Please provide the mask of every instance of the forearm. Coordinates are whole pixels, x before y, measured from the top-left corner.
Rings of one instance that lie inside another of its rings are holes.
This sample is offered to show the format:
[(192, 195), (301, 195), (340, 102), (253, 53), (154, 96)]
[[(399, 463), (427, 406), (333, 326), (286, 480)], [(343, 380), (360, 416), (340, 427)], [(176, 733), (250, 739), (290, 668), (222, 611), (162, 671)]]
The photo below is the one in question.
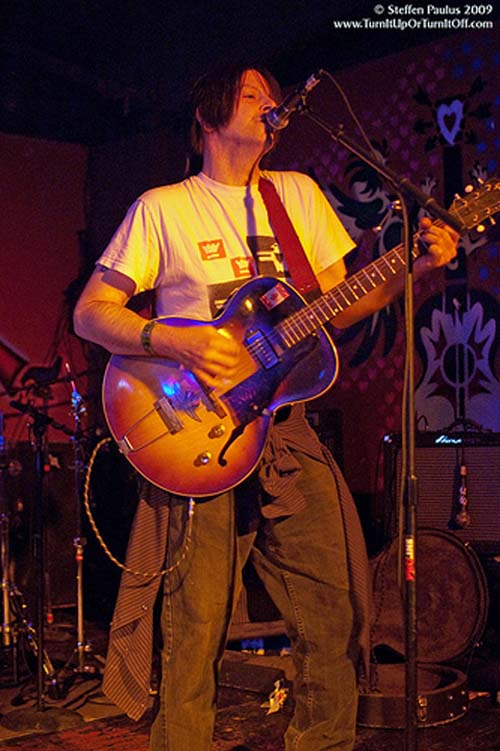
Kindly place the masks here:
[[(428, 252), (418, 257), (413, 264), (413, 277), (415, 281), (436, 269), (444, 266), (456, 256), (458, 235), (455, 231), (447, 227), (442, 228), (436, 225), (432, 225), (429, 219), (425, 218), (420, 221), (420, 239), (426, 243)], [(405, 271), (400, 271), (378, 287), (367, 294), (334, 319), (334, 325), (341, 329), (352, 325), (383, 308), (403, 293), (405, 285)]]
[(74, 317), (74, 327), (77, 335), (103, 347), (113, 354), (136, 355), (145, 355), (141, 342), (141, 333), (146, 322), (143, 317), (115, 302), (95, 300), (82, 305), (77, 305)]
[(80, 302), (75, 311), (74, 321), (77, 334), (102, 346), (112, 353), (130, 356), (140, 356), (155, 355), (178, 362), (202, 377), (209, 387), (217, 385), (219, 378), (229, 378), (234, 374), (241, 358), (241, 345), (226, 332), (208, 324), (186, 323), (182, 325), (171, 325), (167, 323), (156, 324), (150, 331), (150, 348), (147, 352), (143, 345), (141, 336), (146, 322), (144, 318), (125, 308), (117, 301), (95, 300)]
[(404, 272), (399, 272), (375, 289), (365, 295), (333, 319), (334, 326), (341, 329), (346, 328), (375, 313), (390, 304), (393, 300), (401, 295), (404, 290)]

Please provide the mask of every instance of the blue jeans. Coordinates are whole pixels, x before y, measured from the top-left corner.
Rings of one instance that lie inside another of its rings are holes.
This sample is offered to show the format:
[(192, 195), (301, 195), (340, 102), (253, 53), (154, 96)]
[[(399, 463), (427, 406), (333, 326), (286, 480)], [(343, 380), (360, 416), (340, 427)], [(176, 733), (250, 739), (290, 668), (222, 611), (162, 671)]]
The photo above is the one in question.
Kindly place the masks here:
[[(354, 745), (357, 696), (355, 669), (357, 654), (352, 641), (353, 619), (350, 599), (343, 528), (335, 483), (327, 466), (301, 453), (293, 452), (304, 468), (298, 482), (307, 499), (307, 508), (295, 515), (265, 520), (260, 514), (256, 496), (248, 482), (239, 489), (196, 504), (192, 545), (186, 559), (165, 581), (162, 615), (163, 652), (158, 709), (152, 725), (150, 751), (210, 751), (216, 710), (217, 678), (231, 618), (242, 584), (241, 570), (249, 554), (267, 590), (282, 614), (291, 643), (296, 675), (294, 686), (295, 712), (285, 737), (285, 751), (350, 751)], [(169, 561), (174, 561), (182, 543), (186, 521), (186, 501), (173, 498), (169, 534)]]

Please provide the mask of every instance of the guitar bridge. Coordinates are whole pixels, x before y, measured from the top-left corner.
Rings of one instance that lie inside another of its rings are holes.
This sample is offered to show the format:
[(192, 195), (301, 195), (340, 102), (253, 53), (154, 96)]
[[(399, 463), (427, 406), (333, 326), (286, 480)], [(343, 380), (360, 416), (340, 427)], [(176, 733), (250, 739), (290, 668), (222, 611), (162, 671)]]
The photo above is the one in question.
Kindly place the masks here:
[(201, 398), (207, 410), (212, 411), (221, 419), (226, 418), (227, 413), (218, 398), (214, 395), (209, 387), (200, 379), (201, 380), (197, 382), (201, 390)]
[(126, 458), (130, 452), (134, 450), (134, 449), (127, 436), (128, 435), (124, 435), (123, 438), (119, 439), (117, 443), (119, 450)]
[(175, 434), (182, 430), (184, 426), (175, 409), (168, 398), (169, 397), (163, 396), (154, 403), (154, 407), (165, 424), (170, 434)]

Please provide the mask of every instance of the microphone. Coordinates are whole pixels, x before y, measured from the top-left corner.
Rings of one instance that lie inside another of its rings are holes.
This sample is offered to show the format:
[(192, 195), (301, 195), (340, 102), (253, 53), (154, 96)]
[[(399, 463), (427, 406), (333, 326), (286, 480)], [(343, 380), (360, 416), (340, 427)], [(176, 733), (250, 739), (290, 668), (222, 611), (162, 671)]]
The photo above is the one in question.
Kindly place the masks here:
[(467, 491), (467, 467), (464, 461), (462, 461), (460, 468), (459, 499), (458, 497), (459, 510), (457, 514), (455, 515), (454, 520), (458, 528), (464, 529), (471, 525), (471, 516), (468, 510), (469, 502)]
[(285, 128), (288, 124), (289, 119), (294, 112), (305, 102), (305, 98), (314, 87), (319, 83), (322, 71), (318, 71), (318, 73), (312, 75), (302, 84), (295, 88), (292, 92), (287, 95), (279, 105), (271, 109), (265, 114), (263, 119), (272, 130), (279, 130)]

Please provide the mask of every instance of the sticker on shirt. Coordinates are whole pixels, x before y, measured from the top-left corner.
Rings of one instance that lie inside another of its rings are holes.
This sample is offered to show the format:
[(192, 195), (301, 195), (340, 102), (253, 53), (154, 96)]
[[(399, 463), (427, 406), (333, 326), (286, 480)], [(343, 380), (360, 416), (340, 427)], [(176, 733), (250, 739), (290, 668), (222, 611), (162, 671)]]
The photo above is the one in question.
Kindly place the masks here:
[(285, 267), (283, 261), (280, 249), (274, 237), (263, 235), (250, 235), (246, 237), (247, 244), (253, 255), (257, 260), (258, 273), (262, 276), (270, 276), (282, 278), (286, 277)]
[(278, 283), (259, 298), (266, 309), (271, 310), (288, 298), (290, 294), (286, 287), (282, 283)]
[(220, 259), (226, 258), (226, 253), (222, 239), (216, 239), (214, 240), (199, 242), (198, 245), (201, 255), (203, 261), (219, 260)]
[(255, 275), (256, 271), (255, 263), (252, 258), (244, 257), (237, 258), (231, 258), (231, 264), (235, 278), (248, 278)]

